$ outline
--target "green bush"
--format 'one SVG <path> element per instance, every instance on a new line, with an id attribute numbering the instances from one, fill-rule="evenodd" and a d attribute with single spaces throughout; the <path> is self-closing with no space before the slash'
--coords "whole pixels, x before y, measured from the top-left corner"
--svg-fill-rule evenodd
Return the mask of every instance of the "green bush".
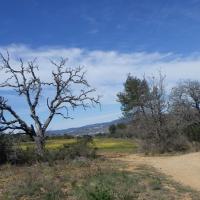
<path id="1" fill-rule="evenodd" d="M 117 127 L 116 129 L 116 125 L 113 124 L 109 126 L 109 130 L 110 134 L 115 134 Z"/>
<path id="2" fill-rule="evenodd" d="M 68 145 L 63 145 L 63 147 L 58 149 L 52 150 L 45 150 L 44 155 L 43 157 L 40 157 L 36 152 L 34 148 L 28 148 L 24 150 L 20 148 L 12 148 L 12 152 L 11 150 L 8 157 L 7 153 L 9 152 L 5 150 L 6 154 L 6 161 L 11 163 L 12 164 L 32 164 L 36 162 L 48 162 L 52 164 L 54 162 L 58 160 L 60 160 L 75 159 L 80 157 L 92 159 L 96 157 L 96 149 L 93 144 L 93 139 L 89 136 L 83 136 L 85 137 L 78 138 L 76 143 Z"/>
<path id="3" fill-rule="evenodd" d="M 107 135 L 108 137 L 119 138 L 131 138 L 135 137 L 134 132 L 135 134 L 135 128 L 130 126 L 132 125 L 131 124 L 119 123 L 115 125 L 111 125 L 109 128 L 109 133 L 111 133 Z"/>
<path id="4" fill-rule="evenodd" d="M 13 145 L 13 143 L 10 137 L 9 136 L 9 135 L 4 134 L 0 133 L 0 164 L 2 164 L 8 162 L 9 158 L 12 153 Z"/>
<path id="5" fill-rule="evenodd" d="M 104 187 L 103 184 L 99 184 L 101 185 L 96 186 L 94 190 L 95 191 L 87 191 L 88 200 L 113 200 L 114 198 L 110 190 L 109 189 Z"/>
<path id="6" fill-rule="evenodd" d="M 0 164 L 8 163 L 15 164 L 29 164 L 39 160 L 39 159 L 33 148 L 27 148 L 26 150 L 22 150 L 20 147 L 20 146 L 17 141 L 18 140 L 18 136 L 6 134 L 0 134 Z"/>
<path id="7" fill-rule="evenodd" d="M 45 157 L 43 157 L 49 161 L 58 160 L 75 159 L 80 157 L 91 158 L 95 158 L 96 156 L 96 149 L 93 144 L 93 139 L 89 136 L 84 136 L 79 138 L 78 138 L 76 143 L 68 145 L 63 145 L 63 147 L 57 150 L 55 150 L 47 151 Z"/>
<path id="8" fill-rule="evenodd" d="M 96 156 L 96 150 L 97 150 L 95 146 L 94 148 L 93 140 L 91 136 L 83 136 L 83 137 L 78 139 L 77 141 L 78 142 L 74 144 L 70 146 L 69 145 L 68 152 L 67 151 L 68 155 L 71 159 L 77 158 L 75 157 L 80 157 L 95 158 Z"/>
<path id="9" fill-rule="evenodd" d="M 40 160 L 40 158 L 35 151 L 35 149 L 33 148 L 28 148 L 25 150 L 24 150 L 20 148 L 16 148 L 12 155 L 10 156 L 9 161 L 12 164 L 31 164 L 35 163 L 35 162 Z"/>
<path id="10" fill-rule="evenodd" d="M 117 126 L 118 129 L 126 129 L 127 125 L 126 127 L 126 124 L 122 123 L 118 123 Z"/>
<path id="11" fill-rule="evenodd" d="M 196 124 L 192 124 L 187 127 L 184 131 L 189 141 L 194 142 L 200 142 L 200 124 L 198 123 L 194 123 Z"/>

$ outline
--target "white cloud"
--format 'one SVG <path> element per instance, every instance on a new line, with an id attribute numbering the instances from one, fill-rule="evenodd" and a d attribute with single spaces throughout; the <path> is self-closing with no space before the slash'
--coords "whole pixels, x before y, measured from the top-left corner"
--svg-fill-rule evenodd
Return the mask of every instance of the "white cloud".
<path id="1" fill-rule="evenodd" d="M 50 72 L 53 68 L 48 59 L 56 59 L 60 57 L 68 57 L 68 66 L 71 67 L 80 66 L 78 65 L 84 66 L 87 71 L 87 77 L 92 86 L 94 86 L 100 94 L 104 96 L 102 100 L 105 103 L 115 103 L 116 93 L 120 91 L 128 73 L 137 76 L 149 75 L 157 73 L 158 69 L 167 75 L 167 81 L 171 84 L 177 81 L 178 79 L 189 78 L 199 79 L 200 69 L 200 54 L 196 53 L 196 54 L 185 57 L 171 53 L 161 53 L 157 52 L 153 53 L 142 52 L 124 53 L 113 51 L 89 51 L 84 49 L 74 48 L 52 47 L 44 47 L 33 49 L 24 45 L 12 45 L 4 47 L 0 47 L 0 51 L 7 49 L 15 60 L 20 57 L 24 58 L 25 60 L 37 57 L 41 68 L 40 75 L 45 79 L 50 79 Z"/>
<path id="2" fill-rule="evenodd" d="M 168 53 L 162 53 L 156 52 L 152 53 L 142 52 L 122 53 L 115 51 L 90 51 L 85 49 L 57 47 L 43 47 L 34 49 L 24 45 L 11 45 L 0 47 L 0 51 L 2 52 L 6 49 L 9 51 L 16 65 L 16 59 L 20 57 L 24 58 L 25 60 L 37 57 L 40 65 L 40 76 L 45 79 L 50 79 L 50 72 L 53 68 L 48 59 L 55 59 L 61 57 L 68 57 L 68 67 L 84 66 L 87 71 L 88 80 L 91 85 L 96 88 L 98 94 L 103 95 L 102 104 L 116 104 L 116 94 L 123 89 L 123 83 L 125 80 L 128 73 L 131 73 L 132 75 L 142 77 L 144 74 L 148 76 L 149 75 L 156 74 L 159 69 L 167 76 L 166 82 L 171 86 L 180 79 L 190 78 L 193 79 L 200 79 L 200 53 L 197 53 L 186 56 L 177 55 L 170 52 Z M 0 80 L 5 77 L 1 75 Z"/>

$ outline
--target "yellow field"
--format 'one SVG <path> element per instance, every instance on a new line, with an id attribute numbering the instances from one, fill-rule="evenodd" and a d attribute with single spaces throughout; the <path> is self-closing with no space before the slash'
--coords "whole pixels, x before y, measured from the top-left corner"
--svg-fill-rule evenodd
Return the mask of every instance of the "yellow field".
<path id="1" fill-rule="evenodd" d="M 133 140 L 129 139 L 125 139 L 107 138 L 95 138 L 94 141 L 95 148 L 96 146 L 100 152 L 108 151 L 111 152 L 125 152 L 130 153 L 135 151 L 136 147 L 137 147 L 135 142 Z M 52 140 L 47 140 L 46 147 L 48 149 L 56 149 L 66 144 L 72 144 L 76 142 L 76 139 L 50 139 Z M 28 143 L 22 143 L 21 146 L 24 150 L 25 149 L 28 147 L 33 147 L 35 143 L 31 142 L 26 142 Z"/>
<path id="2" fill-rule="evenodd" d="M 65 144 L 72 144 L 76 142 L 76 139 L 50 139 L 52 140 L 47 140 L 46 147 L 48 149 L 56 149 L 63 146 Z M 22 149 L 24 149 L 24 150 L 29 147 L 33 147 L 34 146 L 34 142 L 25 142 L 21 144 Z"/>
<path id="3" fill-rule="evenodd" d="M 134 141 L 130 139 L 124 139 L 108 138 L 97 138 L 95 139 L 94 140 L 95 145 L 99 150 L 100 151 L 123 152 L 132 153 L 134 152 L 137 146 L 135 142 L 136 141 Z"/>

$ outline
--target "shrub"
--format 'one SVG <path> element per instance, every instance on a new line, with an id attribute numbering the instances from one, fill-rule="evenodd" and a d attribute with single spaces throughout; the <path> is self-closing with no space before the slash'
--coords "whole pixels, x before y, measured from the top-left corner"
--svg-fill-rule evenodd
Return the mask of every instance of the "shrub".
<path id="1" fill-rule="evenodd" d="M 149 184 L 152 190 L 161 190 L 162 186 L 162 183 L 159 177 L 156 177 L 152 178 L 152 179 Z"/>
<path id="2" fill-rule="evenodd" d="M 13 144 L 14 146 L 12 139 L 9 135 L 4 134 L 0 134 L 0 164 L 1 164 L 5 163 L 9 161 L 9 158 L 13 152 Z"/>
<path id="3" fill-rule="evenodd" d="M 0 134 L 0 164 L 2 164 L 8 162 L 12 164 L 32 164 L 36 162 L 47 162 L 52 163 L 57 160 L 75 159 L 80 157 L 84 158 L 88 158 L 91 159 L 96 158 L 96 149 L 93 143 L 93 140 L 91 136 L 85 136 L 78 138 L 76 143 L 68 145 L 63 145 L 63 147 L 58 149 L 50 150 L 46 149 L 43 158 L 38 155 L 33 147 L 30 147 L 25 150 L 24 150 L 19 146 L 17 144 L 10 135 Z"/>
<path id="4" fill-rule="evenodd" d="M 68 145 L 64 145 L 64 147 L 60 149 L 58 153 L 58 157 L 61 159 L 66 159 L 66 158 L 70 159 L 74 159 L 78 157 L 93 158 L 97 157 L 96 156 L 96 147 L 94 147 L 93 142 L 93 140 L 91 136 L 82 136 L 84 137 L 77 138 L 77 142 L 74 144 Z"/>
<path id="5" fill-rule="evenodd" d="M 147 136 L 143 139 L 141 141 L 141 146 L 140 144 L 141 151 L 142 151 L 147 154 L 165 153 L 176 152 L 184 152 L 190 149 L 191 147 L 191 146 L 187 138 L 183 135 L 178 133 L 174 130 L 175 131 L 164 130 L 166 131 L 162 133 L 162 137 L 156 138 L 148 136 L 150 137 L 147 137 Z"/>
<path id="6" fill-rule="evenodd" d="M 0 134 L 0 164 L 8 163 L 15 164 L 30 164 L 39 160 L 39 158 L 35 152 L 33 148 L 28 148 L 25 150 L 21 149 L 21 148 L 18 142 L 19 136 L 6 134 Z"/>
<path id="7" fill-rule="evenodd" d="M 36 153 L 34 148 L 28 148 L 24 150 L 20 148 L 16 148 L 14 152 L 12 149 L 12 153 L 9 155 L 8 160 L 11 164 L 32 164 L 36 162 L 48 162 L 51 164 L 57 160 L 61 160 L 74 159 L 81 157 L 88 158 L 92 159 L 96 157 L 96 149 L 93 144 L 93 140 L 92 138 L 88 136 L 83 136 L 85 137 L 78 138 L 76 143 L 75 144 L 65 145 L 64 144 L 62 148 L 51 150 L 46 149 L 43 157 L 41 157 Z"/>
<path id="8" fill-rule="evenodd" d="M 117 126 L 118 129 L 126 129 L 127 125 L 126 127 L 126 124 L 122 123 L 118 123 Z"/>
<path id="9" fill-rule="evenodd" d="M 35 162 L 40 160 L 40 158 L 37 153 L 36 153 L 34 148 L 28 148 L 25 150 L 24 150 L 19 147 L 18 148 L 17 147 L 11 156 L 10 155 L 9 162 L 12 164 L 31 164 L 35 163 Z"/>
<path id="10" fill-rule="evenodd" d="M 93 191 L 87 191 L 88 200 L 113 200 L 114 197 L 113 196 L 111 192 L 108 188 L 104 187 L 103 184 L 99 184 L 101 185 L 97 185 Z"/>
<path id="11" fill-rule="evenodd" d="M 184 130 L 184 132 L 189 141 L 194 142 L 200 142 L 200 125 L 199 123 L 195 123 L 190 125 Z"/>
<path id="12" fill-rule="evenodd" d="M 113 124 L 109 126 L 109 130 L 110 134 L 115 134 L 116 130 L 116 125 Z"/>

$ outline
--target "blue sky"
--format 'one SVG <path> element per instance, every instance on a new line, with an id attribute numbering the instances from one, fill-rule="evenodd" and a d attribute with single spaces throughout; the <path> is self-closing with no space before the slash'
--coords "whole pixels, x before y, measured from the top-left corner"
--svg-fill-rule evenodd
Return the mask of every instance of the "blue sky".
<path id="1" fill-rule="evenodd" d="M 200 40 L 199 34 L 200 30 L 200 16 L 199 12 L 200 8 L 200 4 L 198 0 L 145 0 L 59 0 L 55 1 L 49 0 L 1 0 L 0 25 L 1 25 L 0 36 L 0 41 L 3 46 L 12 43 L 20 43 L 30 45 L 31 47 L 46 46 L 60 46 L 84 48 L 92 50 L 116 50 L 125 52 L 134 51 L 153 51 L 187 53 L 200 50 L 199 44 Z"/>
<path id="2" fill-rule="evenodd" d="M 55 1 L 45 0 L 0 0 L 1 9 L 0 16 L 0 51 L 7 49 L 14 55 L 13 60 L 17 57 L 31 58 L 37 56 L 42 64 L 42 69 L 41 76 L 45 74 L 48 70 L 49 64 L 47 63 L 48 57 L 52 58 L 61 56 L 68 57 L 70 66 L 84 65 L 88 71 L 88 78 L 91 83 L 103 97 L 102 100 L 102 110 L 97 109 L 85 111 L 78 110 L 72 113 L 74 120 L 68 121 L 64 121 L 60 119 L 55 120 L 50 129 L 71 127 L 98 122 L 114 120 L 120 116 L 120 106 L 116 101 L 116 93 L 122 90 L 122 85 L 128 73 L 139 76 L 144 74 L 151 75 L 160 69 L 167 75 L 167 80 L 169 87 L 179 80 L 177 79 L 192 78 L 198 79 L 200 71 L 200 0 L 194 0 L 107 0 L 59 0 Z M 16 105 L 19 113 L 23 111 L 22 116 L 26 117 L 26 109 L 24 103 L 20 103 L 17 99 L 13 100 L 13 94 L 0 91 L 2 95 L 10 97 L 10 103 Z"/>

